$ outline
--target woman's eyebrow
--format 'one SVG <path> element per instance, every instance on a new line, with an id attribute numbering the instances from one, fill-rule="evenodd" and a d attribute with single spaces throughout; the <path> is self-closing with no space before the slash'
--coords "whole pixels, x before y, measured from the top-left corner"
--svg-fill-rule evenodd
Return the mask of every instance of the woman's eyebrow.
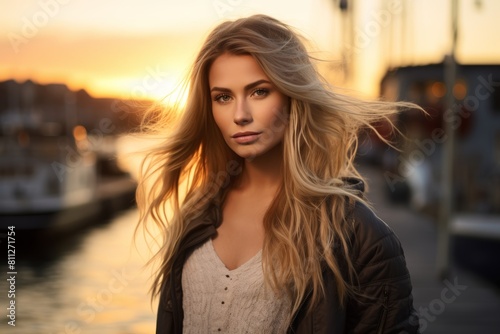
<path id="1" fill-rule="evenodd" d="M 268 80 L 262 79 L 257 81 L 256 81 L 245 86 L 244 89 L 246 91 L 250 90 L 258 86 L 263 83 L 266 83 L 271 84 Z M 230 89 L 221 87 L 214 87 L 209 91 L 213 92 L 215 91 L 222 92 L 226 92 L 228 93 L 233 92 Z"/>

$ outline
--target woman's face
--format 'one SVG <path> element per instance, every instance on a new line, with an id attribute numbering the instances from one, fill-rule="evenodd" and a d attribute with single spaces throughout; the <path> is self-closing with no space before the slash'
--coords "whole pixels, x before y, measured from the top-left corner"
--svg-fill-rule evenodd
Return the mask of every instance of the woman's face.
<path id="1" fill-rule="evenodd" d="M 209 87 L 211 96 L 213 117 L 227 144 L 236 154 L 245 159 L 251 159 L 263 156 L 274 148 L 282 141 L 286 125 L 288 121 L 287 97 L 278 91 L 252 56 L 246 55 L 232 55 L 227 53 L 216 58 L 209 71 Z"/>

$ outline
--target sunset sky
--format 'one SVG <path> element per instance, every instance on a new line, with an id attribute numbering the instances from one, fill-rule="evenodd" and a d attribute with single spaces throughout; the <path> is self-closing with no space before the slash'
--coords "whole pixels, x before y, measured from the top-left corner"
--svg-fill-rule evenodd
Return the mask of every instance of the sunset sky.
<path id="1" fill-rule="evenodd" d="M 185 0 L 181 1 L 159 0 L 24 0 L 4 2 L 0 7 L 0 80 L 12 78 L 19 80 L 31 79 L 40 83 L 59 82 L 68 84 L 73 89 L 85 88 L 94 96 L 161 98 L 170 92 L 184 75 L 208 31 L 224 20 L 260 13 L 271 15 L 295 27 L 315 43 L 322 56 L 339 63 L 343 34 L 342 15 L 335 0 L 286 1 L 252 0 Z M 350 83 L 353 88 L 368 95 L 376 95 L 379 78 L 388 66 L 431 63 L 441 61 L 450 48 L 450 0 L 357 0 L 353 8 L 355 20 L 353 39 L 347 41 L 351 45 L 350 58 L 353 62 Z M 457 55 L 461 63 L 500 63 L 499 23 L 500 0 L 460 0 L 459 14 L 460 30 Z"/>

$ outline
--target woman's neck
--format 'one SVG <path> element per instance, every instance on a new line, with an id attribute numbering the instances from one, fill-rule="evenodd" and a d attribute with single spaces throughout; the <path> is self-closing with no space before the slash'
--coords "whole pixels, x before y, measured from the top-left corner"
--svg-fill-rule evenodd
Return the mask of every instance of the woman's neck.
<path id="1" fill-rule="evenodd" d="M 263 190 L 261 191 L 270 190 L 277 190 L 282 181 L 283 153 L 281 144 L 262 155 L 252 159 L 247 159 L 244 161 L 244 165 L 241 177 L 237 183 L 237 188 L 244 189 Z"/>

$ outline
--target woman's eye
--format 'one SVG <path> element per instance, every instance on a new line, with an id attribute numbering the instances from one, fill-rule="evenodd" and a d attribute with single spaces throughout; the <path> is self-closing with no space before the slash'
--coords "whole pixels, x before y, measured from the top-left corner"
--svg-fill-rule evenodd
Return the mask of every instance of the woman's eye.
<path id="1" fill-rule="evenodd" d="M 256 89 L 253 94 L 254 95 L 258 97 L 264 97 L 268 95 L 269 91 L 268 89 L 260 88 L 258 89 Z"/>
<path id="2" fill-rule="evenodd" d="M 230 101 L 231 97 L 229 95 L 225 94 L 220 94 L 215 96 L 214 100 L 220 103 L 226 103 Z"/>

